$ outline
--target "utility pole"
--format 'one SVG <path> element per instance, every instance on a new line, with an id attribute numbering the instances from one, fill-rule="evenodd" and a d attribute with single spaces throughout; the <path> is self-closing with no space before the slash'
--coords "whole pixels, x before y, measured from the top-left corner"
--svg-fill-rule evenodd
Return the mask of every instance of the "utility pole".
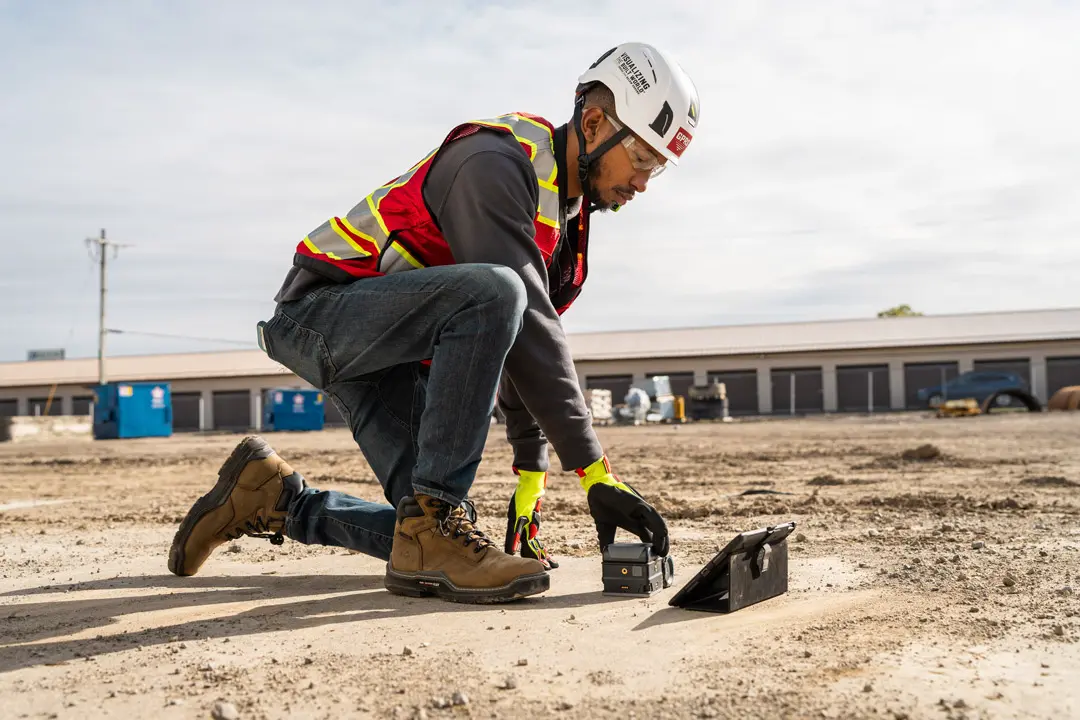
<path id="1" fill-rule="evenodd" d="M 127 246 L 111 242 L 106 239 L 106 229 L 101 229 L 99 238 L 90 238 L 86 241 L 92 252 L 98 252 L 99 268 L 99 335 L 98 358 L 98 382 L 100 386 L 106 383 L 105 360 L 105 341 L 107 332 L 105 326 L 105 314 L 107 287 L 107 262 L 108 248 L 112 246 L 115 258 L 118 248 Z"/>

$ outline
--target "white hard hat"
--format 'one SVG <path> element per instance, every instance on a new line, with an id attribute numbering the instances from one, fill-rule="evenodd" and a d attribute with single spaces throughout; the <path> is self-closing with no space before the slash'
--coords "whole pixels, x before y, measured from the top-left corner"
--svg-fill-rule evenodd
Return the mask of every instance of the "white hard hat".
<path id="1" fill-rule="evenodd" d="M 621 44 L 605 53 L 579 78 L 579 86 L 598 82 L 610 89 L 614 96 L 617 118 L 643 140 L 664 156 L 670 165 L 677 166 L 680 158 L 696 132 L 700 111 L 699 97 L 693 81 L 674 59 L 649 44 L 631 42 Z"/>

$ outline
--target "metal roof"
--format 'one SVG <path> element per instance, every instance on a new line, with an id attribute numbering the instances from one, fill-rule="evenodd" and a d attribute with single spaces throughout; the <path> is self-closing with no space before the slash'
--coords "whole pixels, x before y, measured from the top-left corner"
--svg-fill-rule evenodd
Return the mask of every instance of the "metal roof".
<path id="1" fill-rule="evenodd" d="M 575 361 L 598 360 L 751 355 L 886 348 L 910 348 L 1080 339 L 1080 308 L 1065 309 L 825 321 L 570 334 L 569 340 Z M 108 357 L 107 370 L 109 378 L 139 381 L 289 375 L 288 371 L 258 350 Z M 0 387 L 24 387 L 57 384 L 93 385 L 97 377 L 97 358 L 0 363 Z"/>
<path id="2" fill-rule="evenodd" d="M 290 371 L 269 359 L 261 350 L 107 357 L 106 362 L 107 377 L 131 382 L 213 378 L 288 375 Z M 0 387 L 21 387 L 57 384 L 96 385 L 98 376 L 97 358 L 0 363 Z"/>
<path id="3" fill-rule="evenodd" d="M 866 318 L 830 321 L 722 326 L 624 332 L 606 332 L 577 335 L 570 338 L 574 360 L 749 355 L 884 348 L 905 348 L 1080 339 L 1080 308 L 888 318 Z"/>

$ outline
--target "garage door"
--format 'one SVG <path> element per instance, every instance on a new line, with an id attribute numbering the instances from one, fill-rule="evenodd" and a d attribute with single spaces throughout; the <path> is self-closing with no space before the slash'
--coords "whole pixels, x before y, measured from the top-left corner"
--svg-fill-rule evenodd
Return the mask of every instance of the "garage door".
<path id="1" fill-rule="evenodd" d="M 200 420 L 200 392 L 183 392 L 181 393 L 172 393 L 173 419 L 173 426 L 174 432 L 193 432 L 201 429 Z"/>
<path id="2" fill-rule="evenodd" d="M 72 398 L 72 414 L 78 416 L 86 416 L 92 414 L 92 406 L 95 399 L 93 396 L 81 396 Z"/>
<path id="3" fill-rule="evenodd" d="M 889 369 L 887 365 L 875 365 L 871 366 L 837 366 L 837 376 L 838 410 L 842 412 L 854 412 L 885 411 L 890 409 Z M 870 398 L 873 393 L 873 404 L 871 409 Z"/>
<path id="4" fill-rule="evenodd" d="M 784 414 L 791 413 L 793 409 L 795 413 L 819 413 L 824 411 L 822 372 L 821 368 L 792 368 L 788 369 L 772 369 L 771 378 L 774 414 Z M 794 385 L 794 408 L 792 407 L 792 385 Z"/>
<path id="5" fill-rule="evenodd" d="M 0 401 L 0 418 L 7 417 L 13 417 L 17 415 L 17 407 L 18 403 L 16 399 L 4 399 Z"/>
<path id="6" fill-rule="evenodd" d="M 28 403 L 29 407 L 28 412 L 29 416 L 46 416 L 46 406 L 48 406 L 48 416 L 58 416 L 62 413 L 61 400 L 59 397 L 52 397 L 51 405 L 47 397 L 40 398 L 31 398 Z"/>
<path id="7" fill-rule="evenodd" d="M 1080 357 L 1056 357 L 1047 359 L 1047 386 L 1049 394 L 1047 400 L 1060 388 L 1070 386 L 1080 386 Z"/>
<path id="8" fill-rule="evenodd" d="M 729 407 L 729 415 L 751 415 L 759 413 L 757 375 L 756 370 L 738 370 L 734 371 L 708 372 L 708 379 L 710 383 L 717 382 L 725 384 Z"/>
<path id="9" fill-rule="evenodd" d="M 249 390 L 241 391 L 219 391 L 213 393 L 213 416 L 215 430 L 247 431 L 253 427 L 251 420 L 251 403 Z"/>
<path id="10" fill-rule="evenodd" d="M 908 409 L 923 409 L 927 406 L 918 400 L 917 392 L 922 388 L 938 386 L 958 376 L 959 372 L 957 362 L 937 362 L 935 363 L 908 363 L 904 365 L 905 389 L 905 404 Z"/>
<path id="11" fill-rule="evenodd" d="M 1031 369 L 1029 360 L 1025 358 L 1018 359 L 990 360 L 975 360 L 973 364 L 973 370 L 981 372 L 1010 373 L 1018 375 L 1023 381 L 1025 388 L 1030 387 Z"/>
<path id="12" fill-rule="evenodd" d="M 612 404 L 618 404 L 623 403 L 625 397 L 629 391 L 632 385 L 633 379 L 632 375 L 610 375 L 608 376 L 586 376 L 586 389 L 606 389 L 612 391 Z"/>

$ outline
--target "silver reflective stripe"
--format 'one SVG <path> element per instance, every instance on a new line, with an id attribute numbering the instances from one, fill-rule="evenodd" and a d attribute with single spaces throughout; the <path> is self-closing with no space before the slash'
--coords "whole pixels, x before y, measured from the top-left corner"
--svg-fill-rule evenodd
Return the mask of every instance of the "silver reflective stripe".
<path id="1" fill-rule="evenodd" d="M 305 238 L 305 243 L 313 252 L 324 254 L 334 260 L 368 257 L 382 252 L 377 236 L 373 237 L 356 226 L 348 217 L 344 218 L 334 218 L 325 222 Z M 357 241 L 353 236 L 360 237 Z"/>
<path id="2" fill-rule="evenodd" d="M 478 124 L 508 128 L 519 141 L 523 141 L 530 149 L 530 158 L 538 179 L 539 187 L 538 222 L 559 229 L 559 198 L 558 191 L 554 184 L 557 178 L 557 161 L 554 151 L 552 132 L 543 124 L 521 116 L 511 114 L 502 116 L 486 121 L 477 121 Z"/>
<path id="3" fill-rule="evenodd" d="M 541 182 L 539 190 L 539 204 L 537 222 L 559 229 L 559 212 L 560 208 L 559 199 L 559 194 L 553 185 L 545 186 L 545 183 Z"/>
<path id="4" fill-rule="evenodd" d="M 557 178 L 557 160 L 554 153 L 553 136 L 546 126 L 518 116 L 508 116 L 513 131 L 516 137 L 529 140 L 536 148 L 532 163 L 538 179 L 539 187 L 538 222 L 559 229 L 560 206 L 558 189 L 555 185 Z"/>
<path id="5" fill-rule="evenodd" d="M 420 263 L 398 243 L 394 242 L 380 257 L 378 270 L 383 273 L 390 274 L 419 268 L 424 266 Z"/>
<path id="6" fill-rule="evenodd" d="M 390 191 L 407 183 L 419 168 L 430 160 L 436 149 L 398 178 L 376 190 L 350 210 L 344 218 L 333 218 L 321 225 L 304 240 L 310 251 L 325 255 L 334 260 L 347 260 L 377 255 L 377 267 L 380 272 L 391 273 L 423 267 L 423 263 L 397 242 L 390 242 L 389 231 L 379 211 L 380 204 Z M 539 187 L 538 222 L 559 229 L 559 195 L 556 187 L 557 167 L 551 131 L 541 123 L 517 115 L 509 114 L 486 120 L 472 121 L 476 124 L 507 129 L 521 142 L 529 148 L 530 158 L 538 179 Z"/>
<path id="7" fill-rule="evenodd" d="M 390 274 L 415 269 L 401 255 L 393 252 L 381 257 L 378 270 L 383 273 Z M 413 278 L 418 276 L 409 276 Z"/>

